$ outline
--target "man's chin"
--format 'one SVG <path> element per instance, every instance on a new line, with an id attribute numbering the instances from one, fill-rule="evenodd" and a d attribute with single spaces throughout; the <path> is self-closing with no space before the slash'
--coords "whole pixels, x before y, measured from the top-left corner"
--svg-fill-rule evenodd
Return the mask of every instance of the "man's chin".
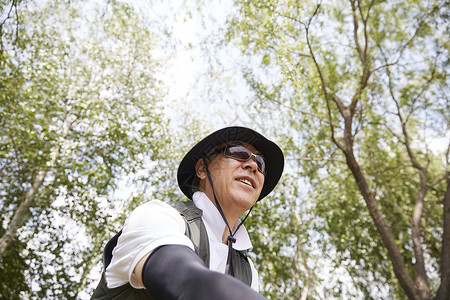
<path id="1" fill-rule="evenodd" d="M 239 207 L 243 209 L 243 213 L 244 212 L 252 207 L 256 202 L 257 198 L 254 193 L 250 194 L 246 193 L 243 195 L 239 195 L 239 197 L 236 197 L 234 203 L 236 203 Z"/>

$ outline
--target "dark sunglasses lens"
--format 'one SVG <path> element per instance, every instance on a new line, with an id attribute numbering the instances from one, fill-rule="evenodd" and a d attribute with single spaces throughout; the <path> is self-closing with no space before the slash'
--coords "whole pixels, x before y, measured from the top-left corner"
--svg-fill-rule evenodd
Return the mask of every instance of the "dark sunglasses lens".
<path id="1" fill-rule="evenodd" d="M 260 156 L 256 156 L 256 162 L 258 166 L 259 171 L 264 174 L 265 174 L 265 163 L 264 159 Z"/>
<path id="2" fill-rule="evenodd" d="M 226 154 L 236 159 L 240 160 L 244 160 L 244 161 L 248 160 L 251 156 L 251 152 L 247 149 L 245 147 L 239 146 L 230 146 L 232 147 L 227 147 L 226 152 Z"/>
<path id="3" fill-rule="evenodd" d="M 230 146 L 225 149 L 225 153 L 226 155 L 238 160 L 245 161 L 249 160 L 252 156 L 252 152 L 246 148 L 242 146 Z M 259 171 L 264 174 L 265 170 L 265 164 L 264 160 L 261 156 L 257 155 L 255 155 L 255 160 L 257 164 L 258 168 Z"/>

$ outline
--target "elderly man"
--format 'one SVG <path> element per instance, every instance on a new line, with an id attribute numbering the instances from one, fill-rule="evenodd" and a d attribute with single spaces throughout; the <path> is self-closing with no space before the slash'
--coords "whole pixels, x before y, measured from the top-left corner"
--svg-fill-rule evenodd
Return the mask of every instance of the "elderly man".
<path id="1" fill-rule="evenodd" d="M 92 299 L 264 299 L 258 292 L 258 273 L 245 252 L 252 246 L 249 237 L 243 224 L 255 203 L 269 194 L 280 179 L 284 165 L 283 153 L 277 145 L 255 131 L 244 127 L 227 127 L 214 132 L 196 144 L 185 156 L 179 166 L 177 178 L 180 189 L 191 201 L 176 203 L 173 207 L 160 201 L 155 200 L 144 204 L 135 209 L 127 219 L 121 232 L 109 242 L 105 250 L 105 271 Z M 240 221 L 239 217 L 247 211 L 247 215 Z"/>

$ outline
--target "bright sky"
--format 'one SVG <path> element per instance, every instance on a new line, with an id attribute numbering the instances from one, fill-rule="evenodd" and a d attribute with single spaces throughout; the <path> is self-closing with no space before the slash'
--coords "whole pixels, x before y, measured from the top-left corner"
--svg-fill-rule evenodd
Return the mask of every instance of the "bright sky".
<path id="1" fill-rule="evenodd" d="M 238 50 L 230 46 L 224 47 L 217 51 L 205 53 L 202 43 L 205 39 L 217 34 L 219 29 L 225 25 L 226 15 L 230 10 L 232 2 L 219 0 L 205 1 L 202 7 L 202 11 L 207 17 L 202 17 L 195 7 L 195 2 L 177 0 L 159 4 L 157 8 L 143 5 L 143 10 L 152 11 L 157 11 L 162 15 L 167 15 L 165 21 L 173 35 L 171 41 L 176 47 L 166 66 L 166 73 L 161 76 L 168 87 L 167 108 L 171 116 L 184 112 L 197 116 L 200 120 L 204 120 L 205 126 L 215 129 L 227 125 L 236 124 L 251 125 L 251 119 L 239 111 L 238 103 L 243 104 L 249 92 L 240 76 L 239 67 L 240 56 Z M 223 36 L 214 36 L 214 42 Z M 235 119 L 238 113 L 239 118 Z"/>

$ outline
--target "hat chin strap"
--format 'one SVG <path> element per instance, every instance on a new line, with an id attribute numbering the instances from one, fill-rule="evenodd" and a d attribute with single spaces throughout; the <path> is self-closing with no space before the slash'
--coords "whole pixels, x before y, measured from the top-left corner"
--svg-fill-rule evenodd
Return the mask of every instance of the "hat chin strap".
<path id="1" fill-rule="evenodd" d="M 206 158 L 204 155 L 202 158 L 204 163 L 208 179 L 211 186 L 214 198 L 217 208 L 223 219 L 229 231 L 229 236 L 227 237 L 228 245 L 228 253 L 225 271 L 225 274 L 230 274 L 228 275 L 234 276 L 234 272 L 232 264 L 232 244 L 236 242 L 236 238 L 234 236 L 239 229 L 243 224 L 251 212 L 254 206 L 252 206 L 243 220 L 242 220 L 233 233 L 231 229 L 228 222 L 222 209 L 215 193 L 212 179 L 209 170 Z"/>

